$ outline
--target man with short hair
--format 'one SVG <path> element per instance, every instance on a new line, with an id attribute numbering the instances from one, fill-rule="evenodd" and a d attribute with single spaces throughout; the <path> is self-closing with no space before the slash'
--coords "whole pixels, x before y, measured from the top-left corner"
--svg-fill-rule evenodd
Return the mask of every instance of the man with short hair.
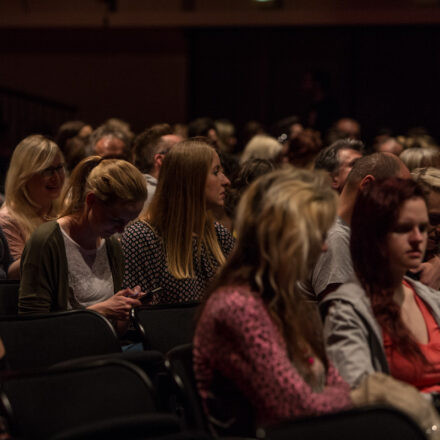
<path id="1" fill-rule="evenodd" d="M 90 137 L 90 144 L 92 151 L 92 153 L 103 157 L 115 157 L 131 161 L 130 146 L 130 141 L 124 132 L 115 129 L 104 124 L 93 131 Z"/>
<path id="2" fill-rule="evenodd" d="M 160 170 L 164 157 L 171 148 L 177 143 L 183 140 L 180 136 L 173 134 L 172 127 L 168 124 L 156 124 L 146 130 L 137 136 L 134 142 L 134 164 L 145 176 L 147 184 L 148 196 L 143 208 L 146 208 L 150 203 L 155 192 Z"/>
<path id="3" fill-rule="evenodd" d="M 349 281 L 355 276 L 350 253 L 350 226 L 352 213 L 358 192 L 366 185 L 373 180 L 380 180 L 390 177 L 410 179 L 411 175 L 408 169 L 400 159 L 391 153 L 375 153 L 358 159 L 348 177 L 347 182 L 340 196 L 336 221 L 328 231 L 326 242 L 326 251 L 321 254 L 307 281 L 300 284 L 300 288 L 309 297 L 320 301 L 329 293 L 335 290 L 342 284 Z"/>
<path id="4" fill-rule="evenodd" d="M 356 161 L 363 156 L 363 153 L 365 148 L 362 141 L 350 139 L 342 139 L 334 143 L 320 152 L 315 161 L 315 169 L 323 169 L 330 174 L 332 188 L 341 193 L 346 181 L 348 175 Z"/>

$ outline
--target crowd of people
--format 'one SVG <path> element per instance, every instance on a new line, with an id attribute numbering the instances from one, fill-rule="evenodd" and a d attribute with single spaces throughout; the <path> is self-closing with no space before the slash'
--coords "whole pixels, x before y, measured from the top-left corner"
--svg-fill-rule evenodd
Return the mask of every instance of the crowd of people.
<path id="1" fill-rule="evenodd" d="M 5 199 L 0 211 L 0 278 L 19 279 L 19 313 L 45 313 L 88 307 L 110 319 L 122 339 L 127 332 L 130 310 L 143 304 L 201 303 L 194 339 L 194 372 L 205 411 L 216 420 L 230 419 L 221 404 L 229 384 L 236 388 L 251 408 L 256 423 L 270 424 L 303 416 L 322 414 L 377 402 L 400 403 L 388 400 L 387 386 L 402 387 L 402 393 L 410 392 L 426 406 L 440 389 L 440 149 L 425 129 L 412 129 L 404 137 L 381 131 L 369 146 L 361 140 L 360 123 L 347 117 L 335 122 L 326 136 L 302 125 L 297 117 L 286 118 L 269 129 L 254 121 L 247 124 L 239 138 L 230 121 L 200 118 L 187 125 L 155 124 L 136 136 L 126 122 L 112 118 L 96 129 L 77 120 L 62 125 L 54 141 L 40 134 L 27 136 L 15 148 L 6 177 Z M 360 400 L 358 390 L 382 379 L 389 374 L 378 396 Z"/>

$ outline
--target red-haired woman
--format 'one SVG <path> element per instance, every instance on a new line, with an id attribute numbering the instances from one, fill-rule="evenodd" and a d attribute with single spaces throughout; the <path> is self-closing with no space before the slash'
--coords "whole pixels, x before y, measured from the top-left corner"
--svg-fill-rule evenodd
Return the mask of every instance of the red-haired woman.
<path id="1" fill-rule="evenodd" d="M 351 227 L 351 253 L 357 280 L 343 285 L 336 291 L 326 297 L 321 306 L 325 321 L 325 334 L 328 353 L 343 377 L 353 386 L 357 385 L 364 376 L 374 371 L 382 371 L 414 386 L 424 392 L 440 391 L 440 293 L 418 282 L 405 277 L 407 271 L 418 267 L 423 260 L 427 239 L 428 216 L 426 203 L 422 189 L 414 181 L 395 179 L 372 183 L 359 194 L 353 213 Z"/>

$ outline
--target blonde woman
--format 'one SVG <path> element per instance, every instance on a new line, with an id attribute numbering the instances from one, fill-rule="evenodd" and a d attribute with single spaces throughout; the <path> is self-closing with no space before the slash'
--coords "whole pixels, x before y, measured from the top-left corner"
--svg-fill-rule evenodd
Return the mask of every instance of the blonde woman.
<path id="1" fill-rule="evenodd" d="M 285 147 L 274 138 L 267 135 L 261 134 L 253 137 L 246 145 L 240 160 L 240 165 L 247 161 L 254 158 L 261 159 L 266 159 L 275 162 L 287 161 L 284 157 L 287 152 L 287 144 Z"/>
<path id="2" fill-rule="evenodd" d="M 58 200 L 64 184 L 64 160 L 61 152 L 55 143 L 42 135 L 31 135 L 22 140 L 15 149 L 12 156 L 7 174 L 5 186 L 5 202 L 0 211 L 0 224 L 8 243 L 13 260 L 19 260 L 26 242 L 34 230 L 43 223 L 56 217 L 59 207 Z"/>
<path id="3" fill-rule="evenodd" d="M 122 232 L 126 224 L 138 216 L 147 194 L 145 180 L 140 172 L 134 166 L 123 160 L 111 159 L 104 159 L 98 156 L 92 156 L 80 162 L 74 170 L 63 195 L 64 205 L 59 220 L 48 222 L 37 228 L 26 245 L 22 259 L 22 277 L 19 292 L 19 313 L 40 313 L 86 307 L 114 320 L 127 321 L 131 307 L 141 305 L 137 299 L 141 294 L 139 287 L 122 289 L 124 261 L 120 244 L 113 234 Z"/>
<path id="4" fill-rule="evenodd" d="M 412 171 L 417 168 L 432 167 L 440 167 L 440 152 L 439 148 L 434 146 L 423 148 L 419 148 L 415 147 L 406 149 L 400 154 L 399 158 L 403 161 L 410 171 Z"/>
<path id="5" fill-rule="evenodd" d="M 164 158 L 155 195 L 146 213 L 142 213 L 139 220 L 126 229 L 121 240 L 126 258 L 124 286 L 139 285 L 143 291 L 150 295 L 149 300 L 152 304 L 161 303 L 173 303 L 201 301 L 207 286 L 232 249 L 234 241 L 230 233 L 222 226 L 213 220 L 211 209 L 224 206 L 225 188 L 230 182 L 223 173 L 218 155 L 204 140 L 194 138 L 176 144 Z"/>
<path id="6" fill-rule="evenodd" d="M 228 418 L 215 410 L 221 408 L 219 397 L 224 393 L 224 382 L 219 378 L 225 378 L 236 386 L 254 409 L 258 424 L 270 424 L 296 417 L 314 415 L 341 410 L 351 405 L 348 387 L 329 363 L 325 352 L 320 319 L 312 305 L 304 301 L 296 287 L 297 282 L 304 279 L 324 247 L 325 234 L 335 220 L 337 197 L 322 174 L 305 171 L 295 171 L 290 168 L 266 174 L 254 182 L 245 193 L 238 207 L 236 219 L 238 238 L 235 251 L 218 275 L 202 311 L 194 338 L 194 368 L 199 391 L 207 412 L 221 421 Z"/>

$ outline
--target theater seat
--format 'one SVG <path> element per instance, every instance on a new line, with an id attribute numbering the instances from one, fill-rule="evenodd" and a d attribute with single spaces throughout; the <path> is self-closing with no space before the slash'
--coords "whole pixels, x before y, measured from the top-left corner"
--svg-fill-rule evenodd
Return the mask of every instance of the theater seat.
<path id="1" fill-rule="evenodd" d="M 182 304 L 144 306 L 132 309 L 132 318 L 134 325 L 141 334 L 143 338 L 143 342 L 145 350 L 157 350 L 165 354 L 174 347 L 191 342 L 194 334 L 196 313 L 200 303 L 184 303 Z"/>
<path id="2" fill-rule="evenodd" d="M 179 419 L 169 414 L 161 414 L 157 412 L 153 387 L 148 377 L 137 367 L 127 362 L 119 360 L 102 360 L 69 368 L 55 368 L 35 374 L 22 374 L 3 380 L 1 394 L 2 409 L 14 438 L 47 439 L 66 431 L 80 429 L 94 425 L 102 429 L 113 424 L 115 431 L 124 427 L 138 432 L 143 429 L 143 438 L 151 438 L 166 434 L 177 433 L 181 431 Z"/>

